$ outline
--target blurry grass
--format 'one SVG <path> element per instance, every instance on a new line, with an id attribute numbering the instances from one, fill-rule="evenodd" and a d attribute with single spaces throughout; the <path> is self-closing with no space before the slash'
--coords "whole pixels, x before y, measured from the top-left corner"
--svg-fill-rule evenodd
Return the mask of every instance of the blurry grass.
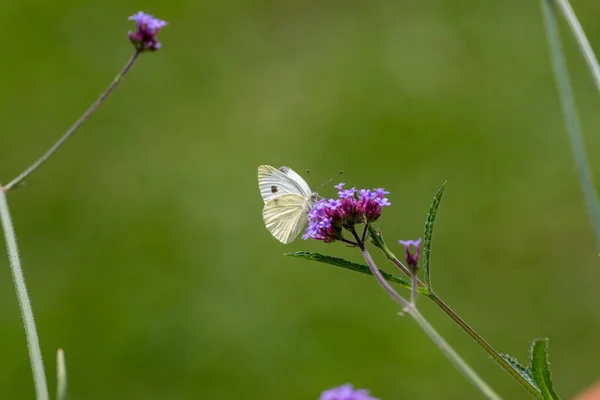
<path id="1" fill-rule="evenodd" d="M 555 0 L 541 0 L 550 48 L 552 62 L 558 86 L 560 100 L 573 155 L 576 163 L 578 176 L 590 217 L 592 225 L 596 235 L 597 251 L 600 251 L 600 206 L 586 154 L 580 123 L 572 89 L 569 80 L 569 75 L 563 51 L 561 45 L 555 11 Z M 595 69 L 599 69 L 596 62 Z"/>
<path id="2" fill-rule="evenodd" d="M 393 206 L 379 223 L 389 240 L 419 236 L 432 194 L 446 178 L 449 182 L 436 228 L 435 251 L 436 290 L 497 348 L 524 360 L 531 337 L 550 335 L 555 384 L 567 398 L 597 377 L 593 351 L 600 320 L 593 305 L 598 272 L 594 244 L 568 153 L 548 62 L 538 4 L 513 1 L 490 3 L 443 1 L 435 4 L 385 1 L 361 4 L 301 2 L 147 2 L 143 8 L 171 23 L 160 36 L 165 47 L 136 66 L 125 85 L 82 131 L 11 200 L 29 286 L 47 360 L 59 346 L 68 353 L 71 398 L 99 399 L 118 395 L 132 399 L 316 398 L 322 389 L 350 381 L 384 399 L 395 398 L 402 389 L 408 398 L 470 398 L 476 395 L 410 322 L 394 317 L 396 309 L 369 278 L 300 264 L 279 254 L 299 250 L 325 251 L 321 245 L 299 241 L 285 247 L 272 240 L 260 218 L 261 201 L 256 184 L 256 166 L 265 163 L 311 169 L 316 183 L 344 168 L 348 184 L 389 188 Z M 50 5 L 2 4 L 0 33 L 9 38 L 0 70 L 6 78 L 0 105 L 0 172 L 11 177 L 37 156 L 83 111 L 130 52 L 125 18 L 140 7 L 130 1 L 78 3 L 63 1 Z M 31 398 L 32 390 L 17 308 L 7 270 L 0 282 L 3 355 L 0 389 L 8 399 Z M 528 397 L 433 307 L 423 311 L 461 354 L 507 399 Z M 598 128 L 596 92 L 590 92 L 583 66 L 573 63 L 573 86 L 582 88 L 579 107 L 587 132 Z M 590 26 L 598 11 L 594 3 L 581 3 L 583 26 Z M 354 251 L 333 245 L 326 252 L 358 261 Z M 589 30 L 591 43 L 599 39 L 595 30 Z M 599 144 L 590 136 L 588 146 Z"/>

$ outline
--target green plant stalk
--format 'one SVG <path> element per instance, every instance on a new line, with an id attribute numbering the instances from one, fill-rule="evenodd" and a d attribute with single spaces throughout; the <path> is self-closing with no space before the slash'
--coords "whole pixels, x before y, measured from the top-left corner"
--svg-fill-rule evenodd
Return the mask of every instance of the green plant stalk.
<path id="1" fill-rule="evenodd" d="M 58 141 L 37 160 L 24 171 L 5 186 L 3 190 L 7 191 L 11 190 L 18 186 L 30 175 L 34 172 L 50 158 L 71 136 L 98 108 L 121 82 L 131 68 L 141 52 L 142 51 L 137 48 L 122 70 L 113 80 L 107 88 L 99 97 L 74 124 L 60 137 Z"/>
<path id="2" fill-rule="evenodd" d="M 600 91 L 600 66 L 592 48 L 568 0 L 554 0 L 555 2 L 560 8 L 567 22 L 570 27 L 577 42 L 585 59 L 592 74 L 598 90 Z"/>
<path id="3" fill-rule="evenodd" d="M 537 399 L 543 399 L 538 389 L 520 375 L 518 371 L 503 358 L 501 354 L 497 351 L 486 341 L 444 302 L 434 293 L 428 291 L 423 282 L 417 279 L 417 283 L 419 287 L 419 292 L 430 299 L 445 313 L 463 329 L 475 342 L 479 344 L 500 367 L 512 377 L 533 397 Z M 408 268 L 402 264 L 392 251 L 387 246 L 380 237 L 375 229 L 371 229 L 369 234 L 374 241 L 375 246 L 381 249 L 388 259 L 410 278 L 410 272 Z"/>
<path id="4" fill-rule="evenodd" d="M 477 374 L 454 350 L 437 332 L 419 312 L 416 308 L 413 307 L 405 311 L 414 319 L 433 342 L 459 371 L 488 399 L 500 399 L 500 396 L 494 392 L 492 388 L 488 386 L 486 382 L 481 379 Z"/>
<path id="5" fill-rule="evenodd" d="M 57 400 L 67 400 L 68 396 L 67 395 L 67 386 L 68 388 L 67 376 L 66 363 L 63 349 L 58 349 L 57 354 Z"/>
<path id="6" fill-rule="evenodd" d="M 28 295 L 20 260 L 18 248 L 14 229 L 6 198 L 6 191 L 0 188 L 0 213 L 12 274 L 24 325 L 33 377 L 37 400 L 49 400 L 47 383 L 34 317 L 30 300 Z"/>
<path id="7" fill-rule="evenodd" d="M 554 0 L 541 0 L 554 72 L 560 96 L 562 110 L 565 118 L 566 128 L 576 164 L 578 175 L 596 238 L 597 251 L 600 251 L 600 206 L 588 162 L 582 137 L 581 129 L 574 98 L 568 75 L 565 58 L 561 46 L 556 17 L 552 4 Z M 571 18 L 567 19 L 577 21 L 573 13 Z"/>
<path id="8" fill-rule="evenodd" d="M 378 269 L 363 242 L 357 240 L 363 256 L 376 280 L 395 301 L 403 307 L 403 312 L 409 314 L 418 324 L 440 350 L 463 375 L 468 380 L 488 399 L 497 400 L 501 399 L 493 390 L 453 349 L 419 312 L 413 303 L 411 303 L 398 294 L 387 282 Z"/>

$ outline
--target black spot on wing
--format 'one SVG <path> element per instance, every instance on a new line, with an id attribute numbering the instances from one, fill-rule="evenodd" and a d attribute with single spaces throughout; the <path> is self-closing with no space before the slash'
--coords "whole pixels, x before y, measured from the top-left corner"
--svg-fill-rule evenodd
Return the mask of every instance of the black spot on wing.
<path id="1" fill-rule="evenodd" d="M 277 186 L 271 186 L 271 193 L 277 193 L 278 191 L 278 190 Z"/>
<path id="2" fill-rule="evenodd" d="M 290 168 L 285 166 L 283 166 L 278 169 L 285 174 L 287 174 L 289 172 Z"/>

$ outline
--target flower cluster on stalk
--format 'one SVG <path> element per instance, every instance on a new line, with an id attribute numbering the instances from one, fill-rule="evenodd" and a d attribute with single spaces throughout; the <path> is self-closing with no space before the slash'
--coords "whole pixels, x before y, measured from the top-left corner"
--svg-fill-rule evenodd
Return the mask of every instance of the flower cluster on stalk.
<path id="1" fill-rule="evenodd" d="M 383 207 L 392 205 L 385 196 L 390 193 L 381 187 L 373 190 L 365 189 L 357 190 L 356 188 L 344 189 L 344 182 L 335 186 L 338 191 L 338 199 L 321 198 L 308 213 L 308 226 L 302 239 L 314 239 L 329 243 L 337 240 L 346 241 L 343 237 L 343 229 L 354 232 L 354 226 L 358 224 L 374 222 L 380 217 Z"/>
<path id="2" fill-rule="evenodd" d="M 160 30 L 162 28 L 168 24 L 164 21 L 156 18 L 149 14 L 139 11 L 138 13 L 131 16 L 128 19 L 136 22 L 137 32 L 132 32 L 130 31 L 128 35 L 131 42 L 139 51 L 157 51 L 161 46 L 161 44 L 156 37 Z"/>
<path id="3" fill-rule="evenodd" d="M 364 389 L 353 389 L 353 385 L 348 383 L 339 387 L 334 388 L 326 391 L 321 394 L 320 400 L 380 400 L 376 398 L 369 395 L 369 391 Z"/>

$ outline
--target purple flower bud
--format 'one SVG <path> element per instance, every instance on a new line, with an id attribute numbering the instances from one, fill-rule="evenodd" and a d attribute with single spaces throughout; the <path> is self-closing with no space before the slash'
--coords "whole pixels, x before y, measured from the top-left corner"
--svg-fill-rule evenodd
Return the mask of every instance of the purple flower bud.
<path id="1" fill-rule="evenodd" d="M 132 32 L 130 31 L 128 35 L 130 40 L 139 51 L 156 51 L 161 47 L 161 43 L 156 38 L 161 28 L 167 25 L 165 21 L 154 18 L 152 15 L 140 11 L 127 19 L 136 21 L 137 32 Z"/>
<path id="2" fill-rule="evenodd" d="M 322 393 L 319 400 L 380 400 L 369 395 L 369 391 L 364 389 L 353 389 L 353 385 L 348 383 L 339 387 L 328 390 Z"/>
<path id="3" fill-rule="evenodd" d="M 411 240 L 403 241 L 399 239 L 399 243 L 405 247 L 406 255 L 406 261 L 409 266 L 413 268 L 417 267 L 420 254 L 420 250 L 421 238 L 420 238 L 415 241 Z M 415 249 L 414 254 L 411 254 L 410 248 L 411 244 Z"/>

